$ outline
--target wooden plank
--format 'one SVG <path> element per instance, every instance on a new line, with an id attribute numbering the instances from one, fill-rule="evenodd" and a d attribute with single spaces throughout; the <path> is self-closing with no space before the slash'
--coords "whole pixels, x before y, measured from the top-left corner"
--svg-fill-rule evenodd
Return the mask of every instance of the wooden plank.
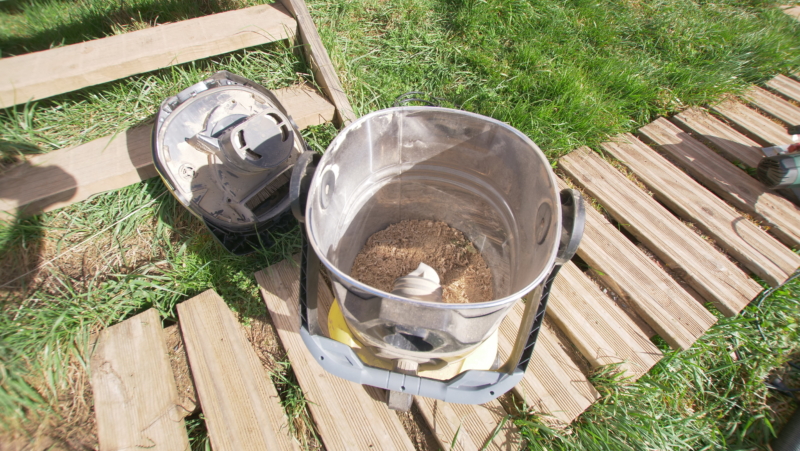
<path id="1" fill-rule="evenodd" d="M 326 49 L 323 44 L 304 0 L 281 0 L 282 4 L 290 11 L 297 20 L 300 36 L 303 43 L 305 52 L 314 76 L 314 80 L 332 102 L 336 109 L 335 124 L 344 127 L 357 118 L 344 91 Z"/>
<path id="2" fill-rule="evenodd" d="M 778 75 L 766 83 L 766 86 L 778 93 L 795 101 L 800 102 L 800 82 L 783 75 Z"/>
<path id="3" fill-rule="evenodd" d="M 671 346 L 678 349 L 687 349 L 716 322 L 716 317 L 709 312 L 648 256 L 621 233 L 615 225 L 593 208 L 586 208 L 586 219 L 584 233 L 577 253 L 595 272 L 602 281 L 628 302 L 633 309 Z M 558 183 L 562 189 L 567 186 L 560 178 Z"/>
<path id="4" fill-rule="evenodd" d="M 495 400 L 482 405 L 469 405 L 449 403 L 429 398 L 415 397 L 414 401 L 442 450 L 448 451 L 509 450 L 515 450 L 520 449 L 521 439 L 512 419 L 506 413 L 499 401 Z"/>
<path id="5" fill-rule="evenodd" d="M 772 286 L 780 286 L 800 265 L 800 257 L 751 222 L 653 150 L 629 133 L 602 144 L 603 149 L 625 164 L 654 194 L 657 199 L 685 219 L 690 221 L 716 241 L 723 250 Z"/>
<path id="6" fill-rule="evenodd" d="M 123 187 L 158 175 L 152 163 L 152 123 L 99 139 L 82 145 L 31 157 L 23 163 L 3 173 L 0 179 L 0 212 L 30 215 L 53 210 L 88 198 L 97 193 Z M 273 91 L 300 128 L 321 124 L 331 120 L 335 111 L 333 105 L 308 86 L 300 85 Z"/>
<path id="7" fill-rule="evenodd" d="M 292 364 L 292 368 L 307 399 L 309 408 L 326 449 L 331 451 L 338 450 L 398 449 L 413 450 L 414 446 L 405 432 L 396 414 L 386 406 L 383 390 L 360 385 L 341 379 L 326 372 L 309 353 L 299 334 L 299 267 L 293 261 L 285 260 L 256 273 L 256 279 L 282 343 Z M 318 297 L 321 318 L 327 318 L 327 309 L 333 300 L 333 296 L 326 284 L 320 283 Z M 327 328 L 327 321 L 322 320 L 320 325 Z"/>
<path id="8" fill-rule="evenodd" d="M 213 448 L 217 451 L 300 450 L 292 436 L 278 394 L 267 373 L 244 334 L 238 321 L 224 302 L 214 290 L 208 290 L 178 305 L 177 309 L 182 333 L 193 377 Z"/>
<path id="9" fill-rule="evenodd" d="M 788 144 L 792 143 L 791 136 L 787 133 L 786 129 L 739 102 L 728 99 L 712 107 L 713 111 L 719 114 L 729 121 L 735 129 L 746 135 L 763 146 L 774 146 Z"/>
<path id="10" fill-rule="evenodd" d="M 335 113 L 335 107 L 329 100 L 324 97 L 315 89 L 308 85 L 302 84 L 272 91 L 301 130 L 311 126 L 320 125 L 332 121 Z"/>
<path id="11" fill-rule="evenodd" d="M 800 125 L 800 108 L 793 104 L 759 87 L 753 86 L 745 92 L 743 97 L 754 106 L 789 125 Z"/>
<path id="12" fill-rule="evenodd" d="M 672 121 L 681 128 L 696 134 L 698 138 L 717 149 L 724 157 L 733 162 L 739 162 L 750 168 L 755 168 L 764 156 L 760 145 L 700 108 L 690 108 L 673 117 Z"/>
<path id="13" fill-rule="evenodd" d="M 190 449 L 174 378 L 167 355 L 167 350 L 159 316 L 155 309 L 151 309 L 100 332 L 95 349 L 91 357 L 91 381 L 93 392 L 100 451 L 115 451 L 125 449 L 148 449 L 162 451 L 182 451 Z"/>
<path id="14" fill-rule="evenodd" d="M 591 195 L 597 199 L 612 216 L 672 269 L 681 271 L 684 279 L 707 300 L 711 302 L 726 316 L 734 316 L 743 308 L 761 291 L 761 287 L 709 244 L 636 186 L 612 166 L 603 160 L 588 148 L 581 148 L 561 158 L 559 167 L 565 170 L 575 182 L 583 186 Z"/>
<path id="15" fill-rule="evenodd" d="M 543 416 L 556 426 L 567 426 L 599 398 L 599 395 L 576 363 L 564 350 L 564 346 L 552 330 L 544 325 L 541 330 L 525 375 L 521 382 L 514 389 L 514 393 L 523 400 L 528 407 L 538 414 Z M 524 309 L 524 305 L 520 300 L 511 310 L 500 326 L 499 347 L 498 353 L 502 362 L 506 360 L 516 338 Z"/>
<path id="16" fill-rule="evenodd" d="M 800 20 L 800 6 L 792 6 L 786 5 L 781 7 L 785 13 L 799 20 Z"/>
<path id="17" fill-rule="evenodd" d="M 769 232 L 785 244 L 793 248 L 800 248 L 800 209 L 792 203 L 768 190 L 765 186 L 664 119 L 661 118 L 640 129 L 643 137 L 656 145 L 674 161 L 697 180 L 713 192 L 744 212 L 751 213 L 766 222 L 770 227 Z"/>
<path id="18" fill-rule="evenodd" d="M 0 60 L 0 73 L 6 74 L 0 82 L 0 107 L 6 107 L 71 91 L 170 66 L 292 37 L 297 24 L 282 6 L 276 5 L 261 5 L 252 7 L 149 28 L 119 35 Z"/>
<path id="19" fill-rule="evenodd" d="M 593 366 L 598 367 L 611 364 L 620 364 L 619 369 L 631 380 L 637 379 L 646 372 L 662 358 L 662 353 L 635 325 L 629 317 L 617 306 L 585 275 L 572 262 L 568 262 L 560 271 L 553 286 L 547 313 Z"/>

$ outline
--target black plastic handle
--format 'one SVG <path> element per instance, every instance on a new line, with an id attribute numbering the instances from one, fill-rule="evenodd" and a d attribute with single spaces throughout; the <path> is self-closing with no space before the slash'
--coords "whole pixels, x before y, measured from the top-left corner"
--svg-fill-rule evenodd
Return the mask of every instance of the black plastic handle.
<path id="1" fill-rule="evenodd" d="M 424 92 L 412 91 L 399 95 L 395 100 L 393 106 L 396 107 L 405 106 L 410 103 L 421 104 L 425 106 L 441 107 L 440 99 L 430 96 Z"/>
<path id="2" fill-rule="evenodd" d="M 302 240 L 300 281 L 299 294 L 301 326 L 306 328 L 312 336 L 322 334 L 318 319 L 317 300 L 317 294 L 319 279 L 320 263 L 319 258 L 311 247 L 305 229 L 305 211 L 309 188 L 318 163 L 320 159 L 319 155 L 312 151 L 306 151 L 299 157 L 292 170 L 289 189 L 289 195 L 292 213 L 300 224 Z"/>
<path id="3" fill-rule="evenodd" d="M 560 201 L 562 209 L 562 223 L 561 238 L 554 266 L 544 284 L 538 309 L 535 317 L 524 348 L 516 367 L 524 372 L 527 368 L 542 325 L 553 282 L 562 266 L 572 258 L 577 250 L 584 232 L 585 218 L 585 209 L 582 196 L 579 191 L 572 189 L 565 189 L 560 192 Z"/>
<path id="4" fill-rule="evenodd" d="M 294 216 L 302 225 L 305 221 L 305 210 L 309 187 L 318 163 L 321 157 L 316 152 L 310 151 L 304 151 L 298 158 L 292 170 L 289 188 L 289 197 L 291 205 L 291 209 Z"/>

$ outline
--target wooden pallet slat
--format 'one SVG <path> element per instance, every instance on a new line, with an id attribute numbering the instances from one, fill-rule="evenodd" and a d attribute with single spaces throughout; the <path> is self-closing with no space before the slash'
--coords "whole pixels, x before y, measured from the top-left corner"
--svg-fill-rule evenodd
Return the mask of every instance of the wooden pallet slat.
<path id="1" fill-rule="evenodd" d="M 88 198 L 97 193 L 123 187 L 157 175 L 152 159 L 152 123 L 127 130 L 118 134 L 98 139 L 82 145 L 31 157 L 25 162 L 3 173 L 0 179 L 0 214 L 12 215 L 19 213 L 30 215 L 53 210 Z M 333 105 L 309 87 L 301 85 L 273 91 L 300 128 L 321 124 L 331 120 L 334 113 Z"/>
<path id="2" fill-rule="evenodd" d="M 618 307 L 585 275 L 572 262 L 568 262 L 560 271 L 553 285 L 547 313 L 594 367 L 612 364 L 620 364 L 620 368 L 630 380 L 635 380 L 644 374 L 662 358 L 663 354 L 633 323 L 631 319 Z"/>
<path id="3" fill-rule="evenodd" d="M 297 23 L 281 5 L 261 5 L 253 7 L 206 16 L 43 51 L 0 59 L 0 73 L 6 74 L 0 82 L 0 107 L 2 108 L 71 91 L 170 66 L 234 51 L 244 48 L 293 37 Z"/>
<path id="4" fill-rule="evenodd" d="M 336 108 L 336 124 L 343 127 L 355 120 L 356 116 L 343 89 L 326 49 L 323 44 L 306 5 L 304 0 L 280 0 L 283 4 L 293 15 L 297 19 L 301 40 L 306 46 L 306 50 L 313 74 L 317 83 Z"/>
<path id="5" fill-rule="evenodd" d="M 602 148 L 624 164 L 652 191 L 657 199 L 685 219 L 691 221 L 717 242 L 722 249 L 751 271 L 773 286 L 781 285 L 800 265 L 800 257 L 734 210 L 723 201 L 699 184 L 648 146 L 629 134 L 624 134 L 611 141 L 602 144 Z"/>
<path id="6" fill-rule="evenodd" d="M 697 108 L 690 108 L 673 117 L 672 121 L 681 128 L 696 134 L 701 139 L 715 147 L 724 157 L 733 162 L 739 162 L 750 168 L 755 168 L 764 156 L 759 144 L 719 120 L 704 110 Z"/>
<path id="7" fill-rule="evenodd" d="M 115 451 L 125 449 L 150 449 L 160 451 L 183 451 L 189 449 L 188 435 L 185 428 L 183 410 L 179 405 L 177 389 L 168 358 L 160 317 L 154 308 L 142 313 L 100 332 L 91 360 L 91 382 L 93 391 L 99 446 L 100 451 Z"/>
<path id="8" fill-rule="evenodd" d="M 800 124 L 800 108 L 773 94 L 759 87 L 753 86 L 744 93 L 744 98 L 753 105 L 770 115 L 790 125 L 796 125 Z"/>
<path id="9" fill-rule="evenodd" d="M 292 436 L 278 394 L 267 373 L 244 334 L 237 319 L 216 292 L 209 290 L 177 305 L 177 309 L 185 346 L 193 377 L 213 448 L 217 451 L 300 450 Z"/>
<path id="10" fill-rule="evenodd" d="M 693 177 L 717 195 L 742 211 L 753 214 L 764 221 L 771 227 L 769 232 L 785 244 L 793 248 L 800 248 L 800 208 L 769 190 L 762 184 L 663 118 L 661 118 L 640 129 L 643 137 L 654 144 Z"/>
<path id="11" fill-rule="evenodd" d="M 800 20 L 800 6 L 782 6 L 783 11 L 787 14 L 799 20 Z"/>
<path id="12" fill-rule="evenodd" d="M 574 181 L 582 186 L 603 205 L 610 214 L 669 266 L 675 270 L 681 270 L 686 281 L 707 300 L 713 303 L 724 315 L 733 316 L 743 308 L 761 291 L 761 287 L 698 235 L 692 231 L 609 164 L 587 148 L 581 148 L 561 158 L 559 166 L 567 172 Z"/>
<path id="13" fill-rule="evenodd" d="M 595 209 L 587 207 L 584 234 L 577 252 L 603 282 L 626 300 L 637 313 L 672 347 L 678 349 L 687 349 L 716 322 L 716 317 L 710 313 L 649 257 L 640 249 L 625 237 L 617 228 Z M 566 184 L 559 180 L 560 187 L 565 188 Z"/>
<path id="14" fill-rule="evenodd" d="M 763 146 L 774 146 L 788 144 L 792 143 L 791 137 L 784 128 L 750 108 L 737 101 L 728 99 L 712 107 L 712 110 L 731 122 L 734 128 L 743 133 Z"/>
<path id="15" fill-rule="evenodd" d="M 556 426 L 564 426 L 569 424 L 599 398 L 598 393 L 578 366 L 564 350 L 561 343 L 553 331 L 548 328 L 546 320 L 540 332 L 527 370 L 522 380 L 514 389 L 514 393 L 532 410 L 549 418 Z M 519 300 L 500 325 L 499 347 L 498 351 L 501 361 L 506 360 L 516 338 L 524 309 L 524 304 Z"/>
<path id="16" fill-rule="evenodd" d="M 383 391 L 372 387 L 358 385 L 327 373 L 309 353 L 299 334 L 299 267 L 293 261 L 285 260 L 256 273 L 256 279 L 282 343 L 292 364 L 292 368 L 307 399 L 309 408 L 326 449 L 330 450 L 379 449 L 393 449 L 414 450 L 413 446 L 395 413 L 389 410 L 384 401 Z M 327 309 L 333 300 L 333 296 L 326 284 L 320 283 L 318 298 L 321 318 L 327 318 Z M 320 325 L 327 328 L 326 322 L 322 321 Z"/>
<path id="17" fill-rule="evenodd" d="M 800 83 L 784 75 L 778 75 L 766 83 L 766 86 L 778 93 L 800 103 Z M 800 11 L 800 7 L 796 8 Z"/>
<path id="18" fill-rule="evenodd" d="M 520 437 L 517 429 L 499 401 L 495 400 L 482 405 L 469 405 L 449 403 L 429 398 L 415 397 L 414 402 L 434 435 L 441 449 L 447 451 L 512 450 L 520 449 Z"/>

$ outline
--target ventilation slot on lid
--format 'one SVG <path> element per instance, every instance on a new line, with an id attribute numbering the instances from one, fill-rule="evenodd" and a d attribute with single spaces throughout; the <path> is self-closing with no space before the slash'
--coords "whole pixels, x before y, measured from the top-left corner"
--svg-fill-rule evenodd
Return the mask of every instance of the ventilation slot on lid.
<path id="1" fill-rule="evenodd" d="M 257 216 L 263 214 L 276 205 L 288 195 L 290 176 L 290 172 L 284 172 L 262 188 L 244 204 Z"/>

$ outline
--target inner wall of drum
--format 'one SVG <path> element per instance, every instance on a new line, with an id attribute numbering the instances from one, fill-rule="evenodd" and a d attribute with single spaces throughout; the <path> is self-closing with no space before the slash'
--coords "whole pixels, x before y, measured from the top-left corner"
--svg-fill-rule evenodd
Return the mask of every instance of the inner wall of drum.
<path id="1" fill-rule="evenodd" d="M 334 276 L 349 275 L 356 256 L 372 234 L 402 220 L 439 220 L 461 231 L 480 251 L 492 273 L 495 300 L 514 295 L 522 296 L 549 272 L 559 239 L 558 195 L 552 171 L 544 155 L 533 142 L 514 129 L 498 121 L 464 111 L 425 107 L 406 107 L 384 110 L 362 117 L 343 130 L 332 143 L 321 160 L 310 188 L 306 217 L 309 236 L 316 249 L 333 267 Z"/>
<path id="2" fill-rule="evenodd" d="M 336 251 L 328 254 L 327 258 L 345 274 L 350 274 L 355 258 L 371 235 L 403 220 L 427 220 L 442 221 L 462 232 L 481 253 L 492 273 L 494 296 L 498 298 L 512 294 L 510 283 L 512 279 L 511 269 L 515 261 L 515 232 L 511 212 L 503 208 L 502 202 L 489 186 L 481 186 L 480 181 L 454 168 L 431 164 L 420 164 L 401 174 L 375 174 L 374 178 L 366 181 L 354 198 L 353 215 L 346 216 L 342 228 L 341 239 Z"/>

